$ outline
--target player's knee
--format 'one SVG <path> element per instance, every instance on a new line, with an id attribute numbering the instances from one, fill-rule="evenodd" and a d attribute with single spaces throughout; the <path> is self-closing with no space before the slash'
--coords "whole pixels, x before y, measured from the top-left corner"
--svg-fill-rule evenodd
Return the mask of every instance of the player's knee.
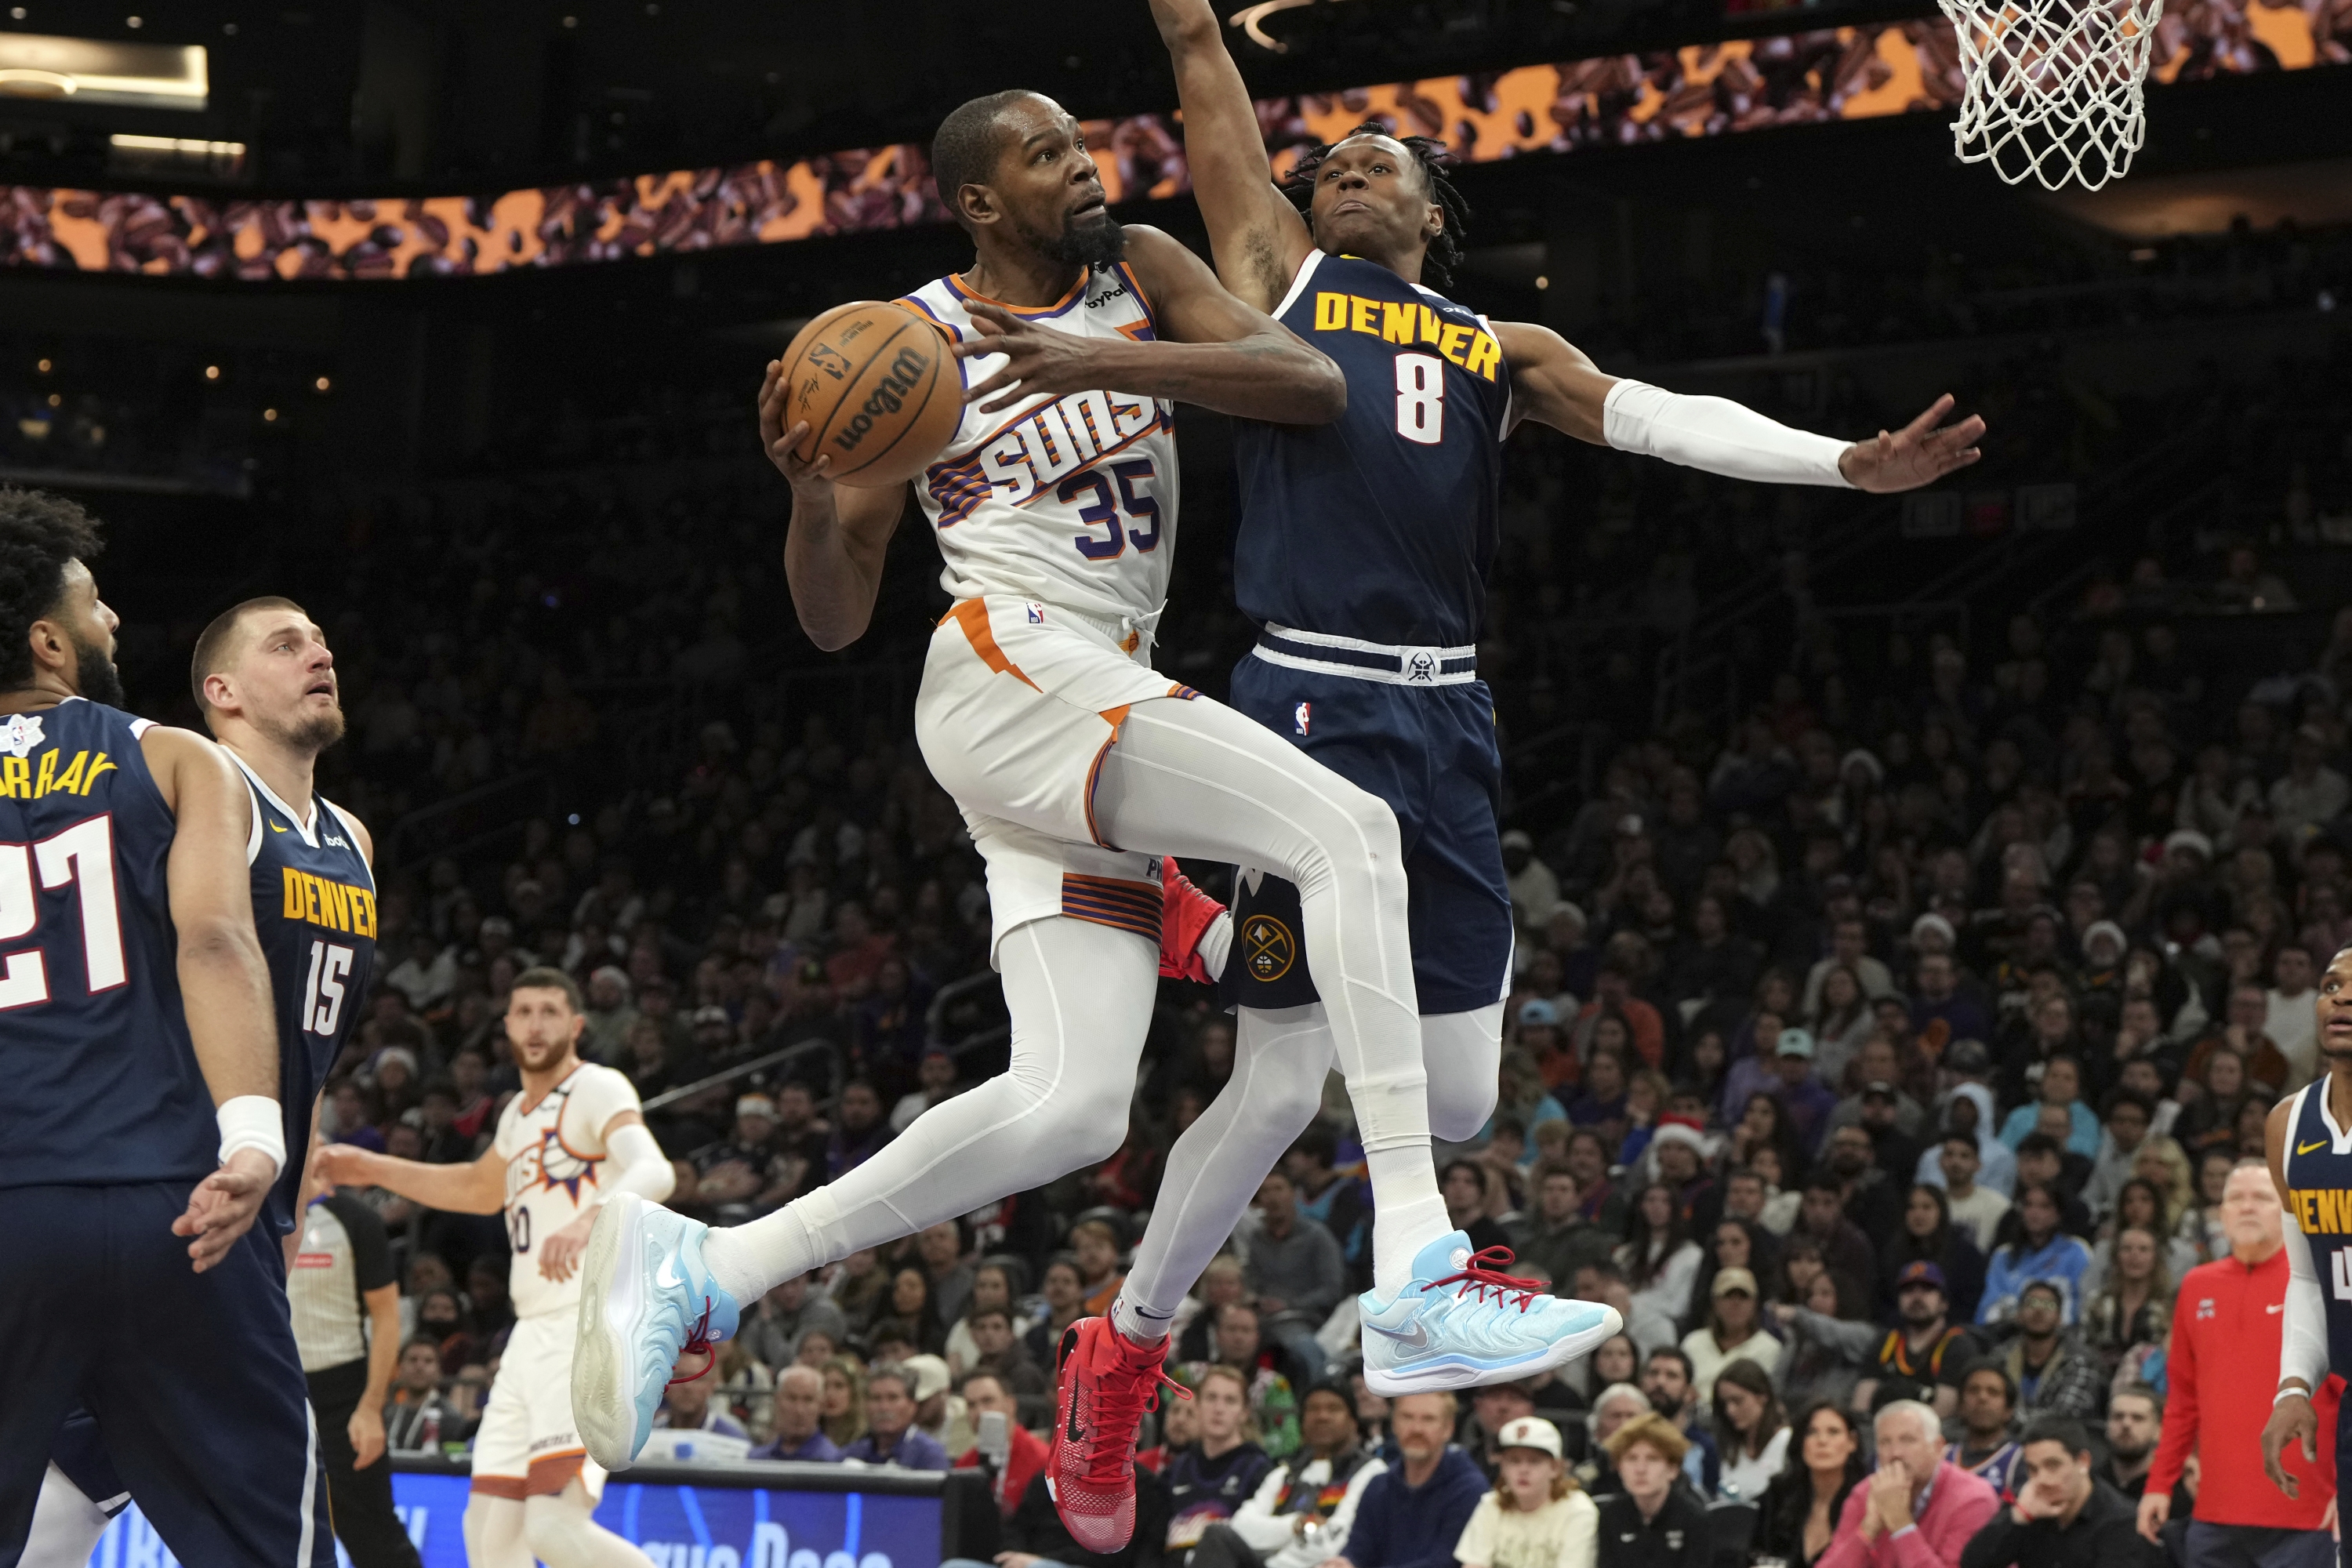
<path id="1" fill-rule="evenodd" d="M 1402 898 L 1405 884 L 1399 829 L 1392 809 L 1378 796 L 1349 782 L 1334 778 L 1325 798 L 1330 808 L 1293 876 L 1304 893 L 1338 884 L 1350 897 Z M 1369 889 L 1359 883 L 1358 878 L 1369 880 Z"/>
<path id="2" fill-rule="evenodd" d="M 1447 1142 L 1466 1142 L 1477 1137 L 1496 1108 L 1498 1084 L 1492 1073 L 1478 1080 L 1463 1074 L 1439 1073 L 1428 1085 L 1428 1111 L 1432 1138 Z"/>
<path id="3" fill-rule="evenodd" d="M 1126 1140 L 1131 1107 L 1129 1095 L 1107 1087 L 1060 1096 L 1045 1134 L 1048 1147 L 1066 1149 L 1077 1164 L 1091 1165 L 1111 1158 Z"/>
<path id="4" fill-rule="evenodd" d="M 524 1521 L 524 1541 L 533 1557 L 553 1568 L 572 1568 L 572 1563 L 584 1565 L 590 1562 L 586 1550 L 589 1519 L 587 1513 L 562 1496 L 542 1496 L 527 1499 Z"/>

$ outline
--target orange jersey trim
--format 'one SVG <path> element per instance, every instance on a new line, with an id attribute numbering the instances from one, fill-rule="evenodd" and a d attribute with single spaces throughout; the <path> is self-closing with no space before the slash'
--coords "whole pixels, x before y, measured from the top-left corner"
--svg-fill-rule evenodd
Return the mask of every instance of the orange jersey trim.
<path id="1" fill-rule="evenodd" d="M 974 652 L 991 670 L 1001 674 L 1010 674 L 1035 690 L 1043 690 L 1003 653 L 993 637 L 984 601 L 976 598 L 961 601 L 951 608 L 945 618 L 954 620 L 963 630 Z"/>
<path id="2" fill-rule="evenodd" d="M 1063 877 L 1061 913 L 1065 916 L 1130 931 L 1149 939 L 1157 946 L 1160 937 L 1163 905 L 1161 889 L 1150 882 L 1066 873 Z"/>
<path id="3" fill-rule="evenodd" d="M 949 288 L 965 300 L 989 304 L 1021 317 L 1044 316 L 1065 311 L 1082 296 L 1093 275 L 1091 270 L 1082 268 L 1078 278 L 1066 293 L 1051 304 L 1038 307 L 1022 307 L 978 293 L 962 283 L 961 274 L 950 274 L 944 280 Z"/>
<path id="4" fill-rule="evenodd" d="M 528 1481 L 522 1478 L 476 1474 L 472 1477 L 470 1489 L 475 1493 L 520 1501 L 526 1498 Z"/>
<path id="5" fill-rule="evenodd" d="M 582 1474 L 585 1458 L 584 1448 L 575 1448 L 544 1455 L 530 1460 L 524 1488 L 525 1496 L 550 1496 L 562 1493 L 572 1479 Z"/>

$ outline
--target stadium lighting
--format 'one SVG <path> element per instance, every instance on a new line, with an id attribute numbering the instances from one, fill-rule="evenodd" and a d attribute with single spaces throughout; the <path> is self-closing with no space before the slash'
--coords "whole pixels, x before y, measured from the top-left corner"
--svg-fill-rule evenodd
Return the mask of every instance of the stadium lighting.
<path id="1" fill-rule="evenodd" d="M 208 105 L 207 51 L 201 46 L 140 44 L 45 35 L 0 34 L 0 96 L 199 111 Z"/>

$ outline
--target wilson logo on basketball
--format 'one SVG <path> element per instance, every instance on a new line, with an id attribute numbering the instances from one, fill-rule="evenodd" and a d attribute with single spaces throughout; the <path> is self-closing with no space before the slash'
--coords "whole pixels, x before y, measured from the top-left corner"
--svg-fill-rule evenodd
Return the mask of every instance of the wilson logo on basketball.
<path id="1" fill-rule="evenodd" d="M 845 452 L 854 452 L 879 417 L 898 413 L 908 396 L 918 386 L 932 364 L 929 358 L 912 346 L 901 348 L 858 412 L 832 436 L 833 443 Z"/>

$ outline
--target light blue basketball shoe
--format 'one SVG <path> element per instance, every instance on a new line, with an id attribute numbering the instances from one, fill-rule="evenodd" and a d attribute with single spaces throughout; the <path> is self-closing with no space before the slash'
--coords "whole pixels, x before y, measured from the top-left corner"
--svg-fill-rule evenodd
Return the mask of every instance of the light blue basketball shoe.
<path id="1" fill-rule="evenodd" d="M 1539 1280 L 1516 1279 L 1499 1271 L 1514 1258 L 1510 1248 L 1498 1247 L 1474 1252 L 1467 1234 L 1458 1231 L 1426 1245 L 1415 1258 L 1412 1282 L 1387 1302 L 1370 1291 L 1359 1297 L 1366 1385 L 1382 1396 L 1472 1387 L 1522 1379 L 1584 1356 L 1623 1327 L 1620 1314 L 1609 1306 L 1553 1296 Z"/>
<path id="2" fill-rule="evenodd" d="M 574 1422 L 590 1458 L 609 1471 L 627 1469 L 646 1441 L 680 1355 L 711 1352 L 712 1342 L 732 1337 L 740 1322 L 739 1304 L 713 1279 L 702 1258 L 708 1226 L 626 1192 L 615 1194 L 600 1208 L 583 1258 L 572 1390 Z"/>

